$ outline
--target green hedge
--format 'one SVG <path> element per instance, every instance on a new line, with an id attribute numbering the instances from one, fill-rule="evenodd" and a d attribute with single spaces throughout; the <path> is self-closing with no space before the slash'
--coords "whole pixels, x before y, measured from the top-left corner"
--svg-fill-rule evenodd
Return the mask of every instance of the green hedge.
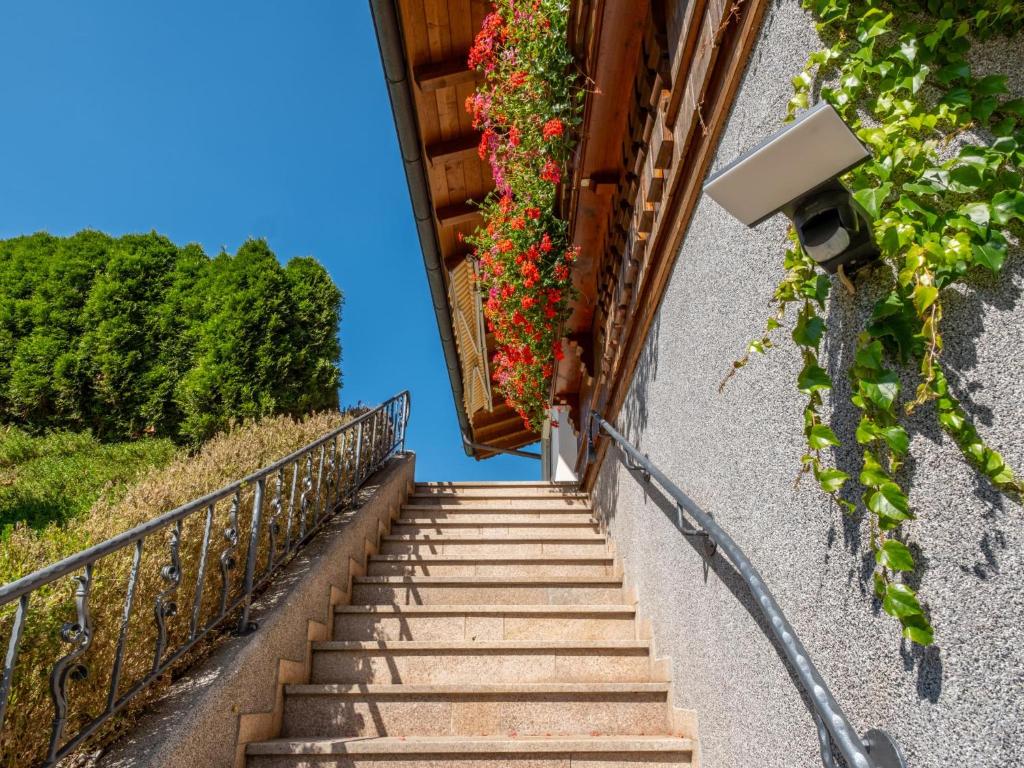
<path id="1" fill-rule="evenodd" d="M 294 258 L 283 267 L 263 240 L 248 240 L 234 256 L 224 252 L 211 259 L 195 243 L 180 247 L 155 232 L 115 238 L 88 229 L 63 239 L 43 233 L 0 241 L 0 420 L 33 429 L 87 429 L 104 441 L 153 435 L 196 444 L 237 420 L 277 413 L 299 414 L 336 407 L 340 383 L 338 327 L 343 296 L 323 267 L 311 258 Z"/>

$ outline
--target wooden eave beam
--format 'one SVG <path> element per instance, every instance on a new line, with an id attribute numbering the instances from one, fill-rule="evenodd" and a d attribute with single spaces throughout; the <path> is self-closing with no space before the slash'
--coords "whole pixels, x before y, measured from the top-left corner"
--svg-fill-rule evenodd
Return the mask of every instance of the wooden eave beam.
<path id="1" fill-rule="evenodd" d="M 477 442 L 486 443 L 492 442 L 495 438 L 500 439 L 507 436 L 511 433 L 522 431 L 522 419 L 518 415 L 513 413 L 511 416 L 506 417 L 499 421 L 482 424 L 474 427 L 474 436 Z"/>
<path id="2" fill-rule="evenodd" d="M 477 150 L 479 143 L 479 135 L 474 133 L 458 136 L 452 139 L 440 141 L 430 144 L 426 149 L 426 154 L 431 165 L 452 161 L 472 159 L 477 157 Z"/>
<path id="3" fill-rule="evenodd" d="M 481 214 L 479 208 L 475 205 L 468 203 L 460 203 L 439 207 L 436 211 L 436 215 L 439 223 L 442 227 L 449 226 L 455 226 L 475 221 L 480 218 Z"/>
<path id="4" fill-rule="evenodd" d="M 477 72 L 468 68 L 466 54 L 442 62 L 421 64 L 413 68 L 413 77 L 420 91 L 424 93 L 429 93 L 443 88 L 456 86 L 464 83 L 475 82 L 477 78 Z"/>

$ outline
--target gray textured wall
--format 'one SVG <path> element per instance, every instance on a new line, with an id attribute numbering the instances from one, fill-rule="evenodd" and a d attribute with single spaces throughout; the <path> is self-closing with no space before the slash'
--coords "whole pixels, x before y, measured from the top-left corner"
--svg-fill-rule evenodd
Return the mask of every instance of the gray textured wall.
<path id="1" fill-rule="evenodd" d="M 618 424 L 672 478 L 731 532 L 762 573 L 858 730 L 880 726 L 897 735 L 913 768 L 967 765 L 977 768 L 1024 765 L 1024 509 L 994 493 L 967 465 L 926 408 L 911 422 L 912 456 L 902 477 L 920 518 L 906 527 L 921 551 L 920 594 L 930 607 L 938 642 L 927 651 L 900 640 L 898 624 L 881 612 L 870 590 L 871 560 L 864 521 L 847 519 L 824 499 L 812 481 L 793 487 L 803 448 L 801 421 L 802 399 L 793 386 L 801 363 L 783 328 L 779 348 L 749 364 L 720 395 L 717 384 L 749 339 L 760 335 L 774 287 L 781 277 L 787 222 L 779 217 L 748 231 L 706 198 L 700 202 Z M 698 710 L 705 768 L 820 766 L 813 722 L 776 651 L 759 629 L 743 587 L 720 556 L 705 580 L 700 557 L 611 451 L 594 492 L 646 616 L 652 619 L 658 653 L 672 656 L 677 704 Z M 946 300 L 944 360 L 956 390 L 984 436 L 1019 470 L 1024 470 L 1024 254 L 1012 253 L 1002 282 L 979 276 Z M 777 128 L 790 92 L 790 79 L 817 43 L 812 21 L 795 0 L 780 0 L 770 9 L 716 157 L 717 168 Z M 864 317 L 883 287 L 869 279 L 851 299 L 838 290 L 826 317 L 830 330 L 822 358 L 838 387 L 825 409 L 846 447 L 834 457 L 840 467 L 856 467 L 859 455 L 853 436 L 858 414 L 850 403 L 845 368 Z M 1016 94 L 1024 96 L 1024 49 L 1020 38 L 987 46 L 973 54 L 979 69 L 1009 73 Z"/>

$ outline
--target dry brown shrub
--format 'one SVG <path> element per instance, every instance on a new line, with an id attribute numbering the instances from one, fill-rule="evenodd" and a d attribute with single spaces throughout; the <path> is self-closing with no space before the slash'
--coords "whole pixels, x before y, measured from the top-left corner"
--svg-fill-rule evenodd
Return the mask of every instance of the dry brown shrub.
<path id="1" fill-rule="evenodd" d="M 99 501 L 68 540 L 75 547 L 100 542 L 233 482 L 312 442 L 352 417 L 336 412 L 313 415 L 299 422 L 283 416 L 245 424 L 209 441 L 196 455 L 181 458 L 145 477 L 114 503 Z M 74 582 L 65 577 L 32 593 L 5 721 L 0 732 L 0 764 L 8 768 L 36 765 L 46 758 L 54 714 L 49 678 L 55 662 L 75 647 L 59 638 L 63 623 L 75 621 Z M 79 660 L 88 670 L 86 677 L 68 682 L 68 712 L 63 742 L 107 708 L 114 660 L 121 630 L 134 549 L 131 545 L 95 562 L 89 598 L 93 641 Z M 220 616 L 221 557 L 231 545 L 224 535 L 231 504 L 230 496 L 213 504 L 203 589 L 196 588 L 207 511 L 201 510 L 182 521 L 179 586 L 165 597 L 177 606 L 176 615 L 166 618 L 169 652 L 188 641 L 193 615 L 200 629 Z M 171 526 L 145 539 L 130 619 L 125 632 L 125 654 L 117 691 L 120 698 L 153 669 L 156 652 L 156 617 L 158 595 L 173 585 L 161 577 L 161 569 L 171 563 Z M 18 559 L 35 569 L 49 564 L 62 545 L 43 541 L 29 529 L 15 529 L 7 546 L 19 548 Z M 250 531 L 253 486 L 240 492 L 239 541 L 235 551 L 236 567 L 229 572 L 229 601 L 239 594 Z M 159 695 L 169 682 L 166 673 L 122 711 L 122 720 Z M 293 476 L 290 466 L 283 479 L 280 542 L 288 533 L 286 522 Z M 6 648 L 13 624 L 14 604 L 0 610 L 0 647 Z M 269 565 L 267 526 L 261 524 L 257 578 Z M 276 476 L 267 480 L 263 514 L 270 513 L 276 489 Z M 339 475 L 344 483 L 352 460 L 351 449 L 341 462 L 339 446 Z M 315 476 L 319 454 L 318 450 L 310 456 Z M 116 718 L 102 729 L 107 733 L 117 726 Z M 296 478 L 298 501 L 303 477 Z M 295 536 L 299 525 L 296 518 L 290 535 Z"/>

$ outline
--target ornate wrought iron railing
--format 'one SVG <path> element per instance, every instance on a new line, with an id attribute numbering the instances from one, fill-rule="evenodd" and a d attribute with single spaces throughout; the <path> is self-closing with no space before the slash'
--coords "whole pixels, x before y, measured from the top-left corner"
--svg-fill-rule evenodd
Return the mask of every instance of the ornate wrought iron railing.
<path id="1" fill-rule="evenodd" d="M 256 630 L 249 614 L 253 595 L 338 511 L 350 502 L 371 474 L 404 448 L 410 405 L 409 392 L 403 392 L 259 471 L 112 538 L 0 588 L 0 625 L 7 637 L 0 688 L 0 741 L 10 713 L 33 716 L 33 727 L 50 731 L 46 754 L 13 754 L 8 733 L 4 760 L 53 766 L 96 732 L 207 635 L 234 622 L 237 634 Z M 27 656 L 26 643 L 31 643 L 32 668 L 24 674 L 49 676 L 49 712 L 28 712 L 24 708 L 42 709 L 39 702 L 18 701 L 19 658 Z M 72 619 L 61 626 L 33 626 L 33 606 L 48 607 L 48 615 L 63 600 Z M 93 605 L 89 599 L 101 579 L 105 597 L 117 592 L 121 599 Z M 39 645 L 55 649 L 51 666 L 39 667 Z M 142 602 L 149 602 L 148 617 Z"/>
<path id="2" fill-rule="evenodd" d="M 765 620 L 765 625 L 786 658 L 810 705 L 817 729 L 822 762 L 825 768 L 836 768 L 832 748 L 838 751 L 849 768 L 906 768 L 906 764 L 898 745 L 888 733 L 880 729 L 869 729 L 861 739 L 834 697 L 797 634 L 757 570 L 743 551 L 716 521 L 663 474 L 654 464 L 598 413 L 593 413 L 586 446 L 588 451 L 587 462 L 593 454 L 593 444 L 602 430 L 623 453 L 625 466 L 646 484 L 654 480 L 676 504 L 677 526 L 684 535 L 704 538 L 703 556 L 710 559 L 719 550 L 729 559 L 748 588 Z M 696 522 L 696 526 L 685 519 L 684 511 Z"/>

